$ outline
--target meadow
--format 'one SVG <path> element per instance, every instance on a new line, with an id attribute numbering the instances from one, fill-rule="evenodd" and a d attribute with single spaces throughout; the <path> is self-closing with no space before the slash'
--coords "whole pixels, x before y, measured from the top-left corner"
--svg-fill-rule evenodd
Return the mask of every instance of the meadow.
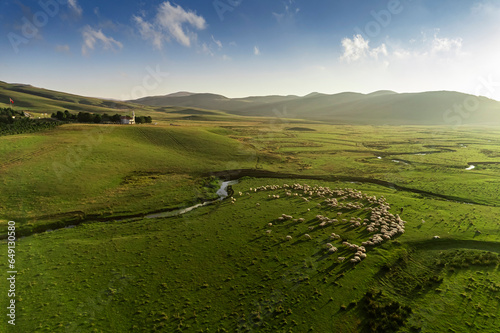
<path id="1" fill-rule="evenodd" d="M 219 114 L 200 114 L 195 110 L 190 113 L 166 113 L 157 125 L 126 126 L 71 124 L 43 132 L 0 137 L 2 233 L 9 220 L 15 220 L 20 235 L 16 248 L 18 267 L 18 317 L 15 332 L 120 332 L 124 331 L 197 332 L 496 332 L 498 326 L 500 287 L 498 271 L 500 244 L 500 203 L 498 171 L 500 160 L 500 138 L 497 128 L 329 125 L 288 119 L 230 117 Z M 374 237 L 365 225 L 353 226 L 354 220 L 371 224 L 370 208 L 378 206 L 371 197 L 384 198 L 391 208 L 387 212 L 405 221 L 404 231 L 374 246 L 366 245 L 366 259 L 351 263 L 355 254 L 343 242 L 360 245 Z M 148 213 L 186 207 L 215 197 L 218 179 L 241 178 L 233 187 L 235 200 L 227 199 L 172 218 L 141 219 Z M 364 195 L 361 200 L 340 194 L 324 197 L 284 186 L 304 183 L 314 188 L 355 189 Z M 364 205 L 355 209 L 328 205 L 327 197 L 344 204 L 360 202 Z M 321 226 L 318 214 L 338 221 Z M 276 185 L 275 189 L 254 190 L 267 185 Z M 6 262 L 6 250 L 0 253 L 2 265 Z"/>

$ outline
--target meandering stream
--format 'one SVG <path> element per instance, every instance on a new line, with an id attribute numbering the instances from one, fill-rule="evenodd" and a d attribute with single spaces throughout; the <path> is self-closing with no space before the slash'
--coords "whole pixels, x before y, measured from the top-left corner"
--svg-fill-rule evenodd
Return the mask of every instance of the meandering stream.
<path id="1" fill-rule="evenodd" d="M 239 182 L 236 180 L 229 181 L 224 181 L 219 188 L 216 193 L 220 198 L 216 200 L 207 201 L 185 208 L 162 212 L 146 215 L 143 217 L 150 219 L 170 217 L 181 215 L 191 211 L 197 208 L 209 205 L 221 200 L 225 199 L 228 195 L 227 189 L 229 185 L 233 185 Z"/>
<path id="2" fill-rule="evenodd" d="M 369 183 L 378 185 L 401 191 L 410 192 L 423 195 L 462 203 L 470 204 L 485 205 L 465 198 L 444 195 L 402 186 L 382 180 L 362 177 L 354 177 L 327 175 L 305 175 L 299 174 L 281 173 L 263 170 L 249 169 L 237 169 L 210 173 L 204 176 L 214 176 L 220 179 L 224 179 L 216 193 L 219 198 L 215 200 L 209 200 L 192 206 L 166 211 L 161 211 L 152 213 L 145 215 L 133 215 L 114 218 L 103 218 L 87 216 L 74 221 L 71 221 L 69 225 L 58 227 L 51 229 L 51 226 L 47 226 L 47 229 L 31 233 L 29 235 L 46 231 L 54 231 L 63 228 L 71 228 L 81 223 L 89 221 L 101 222 L 116 221 L 131 221 L 141 220 L 145 218 L 149 219 L 164 218 L 179 216 L 201 207 L 211 205 L 225 199 L 228 195 L 228 187 L 237 183 L 240 178 L 245 176 L 259 178 L 275 178 L 304 179 L 324 181 L 334 181 L 364 183 Z M 2 234 L 0 239 L 5 239 L 8 234 Z M 497 162 L 490 162 L 496 164 Z"/>

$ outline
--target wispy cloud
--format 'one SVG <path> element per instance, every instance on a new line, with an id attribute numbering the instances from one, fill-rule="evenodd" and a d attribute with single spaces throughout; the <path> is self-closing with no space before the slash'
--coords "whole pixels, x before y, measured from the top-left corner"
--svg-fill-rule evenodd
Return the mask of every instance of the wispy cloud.
<path id="1" fill-rule="evenodd" d="M 437 34 L 436 34 L 432 42 L 432 47 L 431 52 L 434 53 L 453 53 L 458 54 L 461 52 L 462 46 L 463 41 L 462 38 L 457 38 L 453 39 L 447 38 L 441 38 L 437 36 Z"/>
<path id="2" fill-rule="evenodd" d="M 211 49 L 206 43 L 202 43 L 201 48 L 201 52 L 205 53 L 206 54 L 212 56 L 214 56 L 214 54 Z"/>
<path id="3" fill-rule="evenodd" d="M 193 28 L 197 30 L 204 30 L 206 27 L 206 22 L 204 18 L 191 11 L 183 9 L 180 5 L 172 5 L 168 1 L 161 4 L 154 19 L 150 22 L 146 21 L 142 16 L 134 16 L 133 18 L 136 23 L 143 38 L 151 40 L 156 48 L 161 49 L 164 41 L 170 41 L 171 38 L 175 39 L 179 44 L 190 47 L 193 41 L 197 39 L 197 34 L 193 32 L 188 28 Z"/>
<path id="4" fill-rule="evenodd" d="M 81 7 L 78 3 L 77 0 L 68 0 L 68 5 L 72 10 L 75 13 L 79 16 L 81 16 L 83 12 L 82 8 Z"/>
<path id="5" fill-rule="evenodd" d="M 216 40 L 212 34 L 211 38 L 212 37 L 213 42 L 217 45 L 219 49 L 223 47 L 222 42 L 220 40 Z"/>
<path id="6" fill-rule="evenodd" d="M 160 30 L 155 28 L 153 24 L 146 21 L 140 16 L 134 16 L 133 18 L 138 27 L 140 33 L 143 39 L 149 39 L 153 43 L 154 47 L 158 49 L 162 49 L 163 41 L 165 39 L 164 34 Z"/>
<path id="7" fill-rule="evenodd" d="M 462 37 L 451 38 L 438 36 L 440 30 L 437 30 L 432 38 L 427 38 L 426 34 L 422 32 L 422 39 L 418 41 L 414 39 L 410 40 L 407 46 L 403 47 L 388 40 L 388 44 L 384 43 L 375 48 L 369 46 L 370 41 L 364 39 L 361 35 L 357 35 L 352 38 L 344 38 L 341 43 L 343 50 L 340 60 L 349 63 L 367 60 L 382 60 L 385 64 L 389 61 L 415 59 L 432 59 L 436 60 L 441 59 L 448 59 L 462 56 L 465 53 L 462 51 L 463 41 Z"/>
<path id="8" fill-rule="evenodd" d="M 259 47 L 258 46 L 254 46 L 254 55 L 259 56 L 261 54 L 260 51 Z"/>
<path id="9" fill-rule="evenodd" d="M 121 42 L 117 41 L 111 37 L 106 36 L 100 29 L 96 30 L 87 25 L 83 28 L 82 33 L 83 42 L 82 47 L 82 55 L 88 55 L 89 51 L 95 49 L 96 45 L 100 45 L 104 50 L 112 50 L 114 51 L 123 47 L 123 45 Z"/>

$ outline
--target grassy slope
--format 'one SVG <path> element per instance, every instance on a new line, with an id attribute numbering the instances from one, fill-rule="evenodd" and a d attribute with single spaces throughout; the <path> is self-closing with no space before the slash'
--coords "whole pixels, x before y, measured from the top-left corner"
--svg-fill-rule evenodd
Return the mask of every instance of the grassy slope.
<path id="1" fill-rule="evenodd" d="M 223 112 L 202 110 L 196 108 L 176 107 L 151 107 L 132 103 L 81 96 L 19 84 L 10 84 L 0 81 L 0 107 L 9 107 L 9 97 L 14 100 L 14 108 L 17 110 L 29 111 L 34 116 L 46 117 L 43 113 L 51 114 L 59 111 L 63 111 L 67 110 L 74 113 L 80 112 L 105 113 L 111 114 L 122 113 L 129 114 L 134 110 L 138 116 L 147 115 L 152 116 L 155 122 L 160 121 L 167 121 L 182 122 L 188 120 L 215 121 L 241 121 L 242 117 L 230 115 L 230 116 Z M 244 120 L 248 121 L 249 117 Z"/>
<path id="2" fill-rule="evenodd" d="M 131 104 L 129 104 L 117 101 L 113 101 L 81 96 L 43 89 L 27 85 L 9 84 L 4 82 L 0 82 L 0 106 L 9 107 L 9 98 L 14 99 L 14 107 L 38 113 L 49 113 L 67 110 L 77 112 L 81 111 L 103 113 L 115 113 L 118 111 L 127 111 L 131 110 Z"/>
<path id="3" fill-rule="evenodd" d="M 65 125 L 54 130 L 39 134 L 1 137 L 2 180 L 1 195 L 10 199 L 2 202 L 2 215 L 32 223 L 43 216 L 77 211 L 115 215 L 145 212 L 173 207 L 198 200 L 204 196 L 196 185 L 197 175 L 214 169 L 224 169 L 236 162 L 251 167 L 255 165 L 253 152 L 234 140 L 211 132 L 204 128 L 183 127 L 139 126 L 133 127 L 119 126 Z M 129 178 L 141 172 L 141 177 Z"/>

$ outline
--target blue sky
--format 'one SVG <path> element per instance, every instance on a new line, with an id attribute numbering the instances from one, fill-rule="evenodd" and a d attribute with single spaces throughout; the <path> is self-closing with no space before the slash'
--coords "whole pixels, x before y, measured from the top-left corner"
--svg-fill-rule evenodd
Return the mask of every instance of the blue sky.
<path id="1" fill-rule="evenodd" d="M 402 92 L 453 90 L 500 99 L 500 13 L 499 1 L 431 0 L 214 0 L 145 1 L 43 0 L 39 1 L 7 0 L 0 3 L 0 80 L 13 83 L 27 83 L 40 87 L 90 96 L 123 99 L 165 94 L 182 91 L 219 93 L 229 97 L 280 94 L 306 95 L 311 92 L 335 93 L 344 91 L 369 92 L 386 89 Z"/>

